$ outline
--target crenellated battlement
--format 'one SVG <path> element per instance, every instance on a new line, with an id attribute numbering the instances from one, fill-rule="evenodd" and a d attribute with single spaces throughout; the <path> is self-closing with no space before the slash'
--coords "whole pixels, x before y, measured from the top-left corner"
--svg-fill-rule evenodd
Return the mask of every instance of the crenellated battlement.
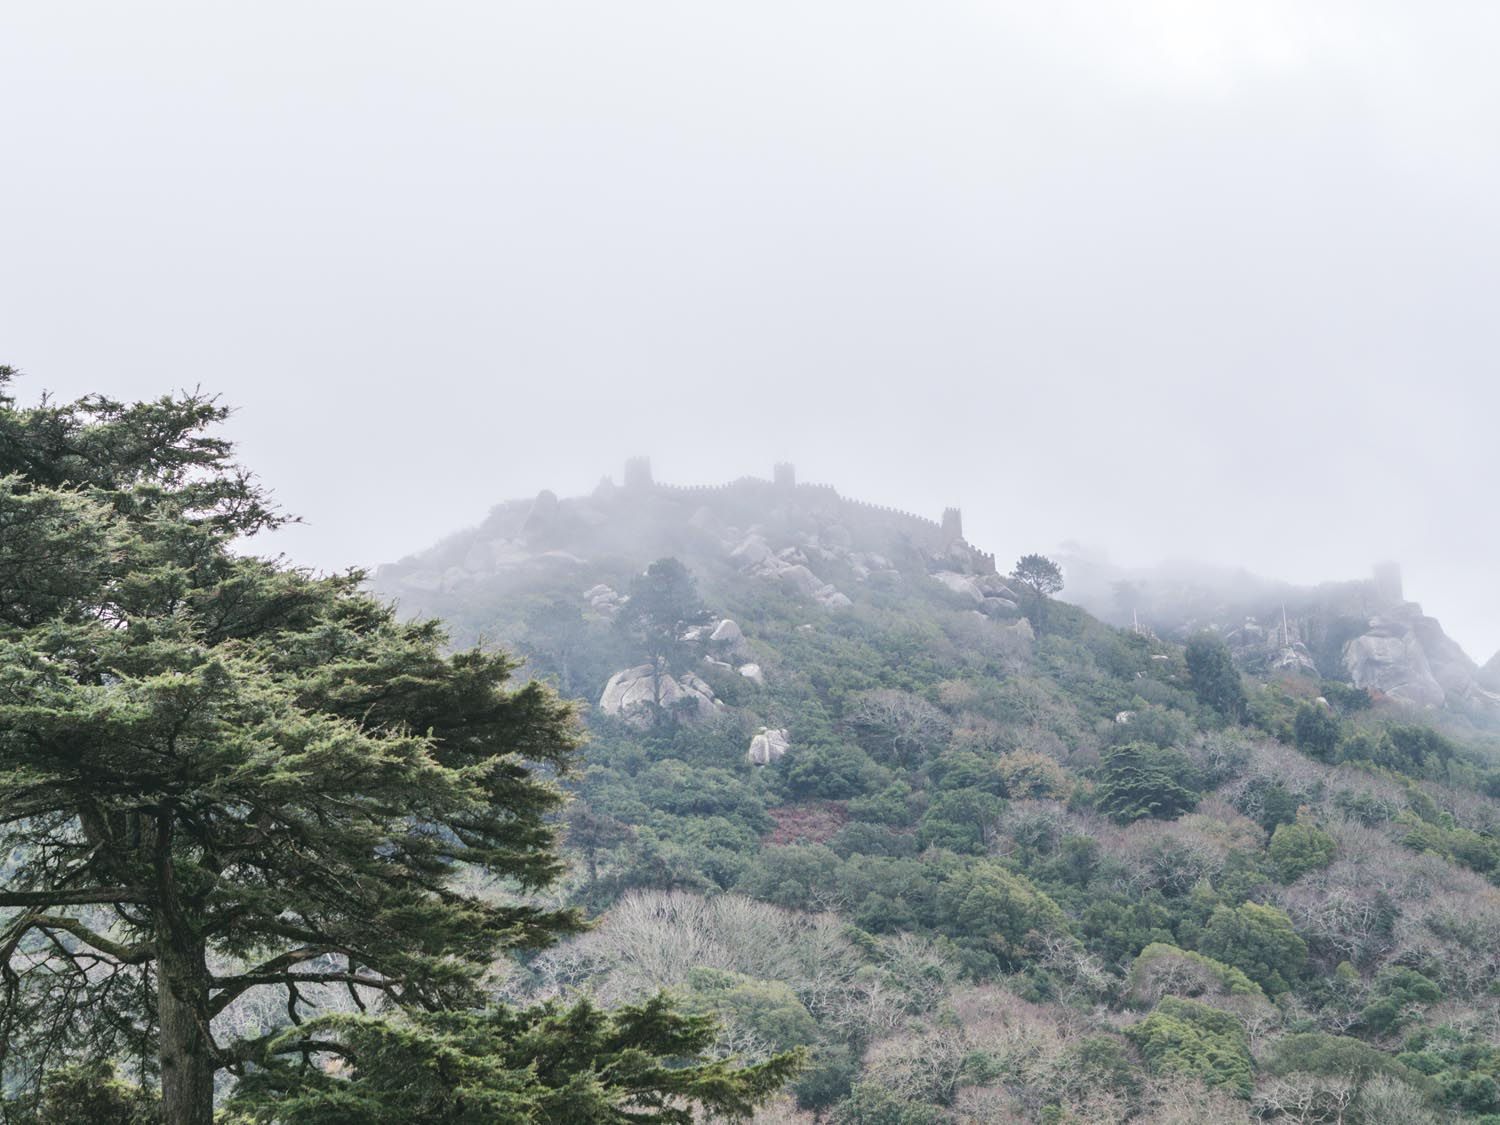
<path id="1" fill-rule="evenodd" d="M 924 516 L 890 506 L 877 504 L 840 495 L 830 486 L 803 486 L 825 488 L 834 493 L 840 503 L 844 506 L 892 520 L 913 525 L 924 532 L 942 532 L 941 522 Z"/>
<path id="2" fill-rule="evenodd" d="M 746 476 L 731 481 L 717 484 L 684 485 L 678 484 L 656 483 L 652 486 L 655 491 L 676 494 L 705 495 L 726 493 L 751 488 L 769 488 L 772 483 L 761 478 Z"/>

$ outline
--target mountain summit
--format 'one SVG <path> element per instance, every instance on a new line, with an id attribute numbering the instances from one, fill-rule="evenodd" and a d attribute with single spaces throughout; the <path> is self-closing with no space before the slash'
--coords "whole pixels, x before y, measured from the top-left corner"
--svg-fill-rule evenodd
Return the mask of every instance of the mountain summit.
<path id="1" fill-rule="evenodd" d="M 965 539 L 960 510 L 950 507 L 934 518 L 847 497 L 829 484 L 798 483 L 793 465 L 776 464 L 769 478 L 746 477 L 718 485 L 673 485 L 655 481 L 648 458 L 627 461 L 621 486 L 606 477 L 589 496 L 561 499 L 551 492 L 498 504 L 480 525 L 377 571 L 374 585 L 413 612 L 448 619 L 460 637 L 524 642 L 525 633 L 513 612 L 521 599 L 565 595 L 606 614 L 618 607 L 631 580 L 655 557 L 679 557 L 713 593 L 747 580 L 773 584 L 810 606 L 837 613 L 863 602 L 940 589 L 982 616 L 1016 623 L 1023 613 L 1016 584 L 998 573 L 995 557 Z M 1081 550 L 1061 554 L 1070 599 L 1111 624 L 1156 632 L 1180 642 L 1205 629 L 1222 636 L 1239 666 L 1248 673 L 1344 681 L 1409 708 L 1444 708 L 1488 725 L 1500 719 L 1500 655 L 1483 671 L 1418 604 L 1404 599 L 1399 567 L 1382 563 L 1368 579 L 1301 587 L 1235 572 L 1178 566 L 1126 573 Z"/>
<path id="2" fill-rule="evenodd" d="M 798 483 L 792 464 L 777 464 L 770 479 L 746 477 L 721 485 L 683 486 L 655 482 L 647 458 L 627 462 L 622 487 L 607 478 L 589 496 L 560 500 L 551 492 L 497 505 L 479 527 L 452 536 L 427 551 L 379 569 L 374 584 L 412 609 L 439 615 L 472 597 L 530 593 L 570 586 L 586 589 L 623 585 L 654 557 L 677 556 L 711 582 L 730 571 L 777 584 L 830 611 L 848 608 L 870 592 L 930 578 L 988 612 L 1017 609 L 1017 595 L 997 573 L 995 558 L 964 538 L 960 510 L 948 507 L 937 519 L 844 497 L 832 485 Z M 591 600 L 609 599 L 608 591 L 596 591 Z"/>

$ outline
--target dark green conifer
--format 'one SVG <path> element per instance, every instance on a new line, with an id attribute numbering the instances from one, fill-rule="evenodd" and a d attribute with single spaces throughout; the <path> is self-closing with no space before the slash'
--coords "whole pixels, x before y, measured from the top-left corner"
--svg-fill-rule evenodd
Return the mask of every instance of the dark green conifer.
<path id="1" fill-rule="evenodd" d="M 158 1088 L 167 1125 L 208 1125 L 217 1075 L 262 1072 L 291 1088 L 331 1050 L 353 1058 L 352 1075 L 322 1104 L 379 1104 L 388 1092 L 369 1068 L 394 1056 L 367 1046 L 374 1039 L 441 1054 L 452 1035 L 482 1038 L 463 1089 L 531 1106 L 532 1088 L 587 1089 L 580 1104 L 662 1106 L 673 1096 L 733 1108 L 766 1091 L 789 1062 L 749 1073 L 716 1064 L 676 1072 L 659 1057 L 701 1050 L 699 1025 L 653 1009 L 606 1016 L 575 1008 L 567 1017 L 499 1011 L 481 1015 L 480 972 L 504 950 L 540 946 L 583 925 L 576 912 L 542 907 L 525 897 L 559 875 L 552 822 L 576 740 L 571 710 L 540 684 L 509 688 L 510 658 L 478 650 L 448 654 L 436 623 L 405 623 L 361 590 L 360 572 L 321 577 L 243 552 L 243 538 L 281 522 L 263 491 L 208 430 L 228 412 L 200 393 L 129 406 L 99 397 L 22 409 L 6 392 L 14 372 L 0 368 L 0 855 L 9 857 L 0 894 L 0 1074 L 7 1091 L 42 1090 L 50 1070 L 76 1057 L 130 1061 L 143 1084 Z M 248 998 L 273 994 L 288 1026 L 236 1035 L 214 1019 Z M 523 1032 L 556 1058 L 547 1076 L 503 1063 L 506 1037 Z M 316 990 L 340 986 L 369 1015 L 352 1024 L 317 1022 Z M 316 1120 L 397 1120 L 387 1116 L 322 1116 Z"/>

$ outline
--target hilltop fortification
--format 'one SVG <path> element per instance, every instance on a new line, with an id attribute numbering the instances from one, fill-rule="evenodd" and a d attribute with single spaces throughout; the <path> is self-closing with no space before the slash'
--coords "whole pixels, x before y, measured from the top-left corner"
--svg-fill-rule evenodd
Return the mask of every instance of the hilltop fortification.
<path id="1" fill-rule="evenodd" d="M 848 609 L 866 589 L 910 581 L 926 587 L 932 580 L 986 612 L 1015 607 L 1015 597 L 998 575 L 994 556 L 965 539 L 960 509 L 950 508 L 933 517 L 844 496 L 832 484 L 800 482 L 791 463 L 776 464 L 767 478 L 749 476 L 718 484 L 684 485 L 656 481 L 649 458 L 626 461 L 621 485 L 606 477 L 589 496 L 560 499 L 547 491 L 530 500 L 512 500 L 496 506 L 482 524 L 378 571 L 374 585 L 416 611 L 441 613 L 447 603 L 481 588 L 499 595 L 556 589 L 560 585 L 617 589 L 651 560 L 668 555 L 682 558 L 708 585 L 737 576 L 774 581 L 827 610 Z"/>

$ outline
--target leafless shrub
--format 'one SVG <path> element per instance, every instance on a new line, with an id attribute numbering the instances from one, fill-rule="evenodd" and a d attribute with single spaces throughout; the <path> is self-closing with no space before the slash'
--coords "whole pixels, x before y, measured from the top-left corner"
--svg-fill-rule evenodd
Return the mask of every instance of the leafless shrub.
<path id="1" fill-rule="evenodd" d="M 1358 1085 L 1353 1079 L 1294 1072 L 1284 1076 L 1266 1078 L 1257 1084 L 1253 1104 L 1258 1115 L 1264 1117 L 1283 1117 L 1296 1122 L 1342 1122 L 1358 1092 Z"/>
<path id="2" fill-rule="evenodd" d="M 1421 1093 L 1409 1085 L 1389 1076 L 1379 1075 L 1364 1083 L 1360 1091 L 1359 1106 L 1364 1125 L 1435 1125 L 1440 1119 L 1427 1105 Z"/>
<path id="3" fill-rule="evenodd" d="M 862 746 L 873 754 L 909 767 L 921 758 L 935 752 L 946 745 L 952 733 L 952 723 L 942 711 L 917 695 L 893 689 L 880 689 L 856 695 L 845 707 L 844 720 L 854 732 Z"/>
<path id="4" fill-rule="evenodd" d="M 1142 1111 L 1139 1120 L 1149 1121 L 1156 1125 L 1243 1125 L 1253 1119 L 1246 1103 L 1222 1089 L 1210 1088 L 1187 1076 L 1167 1074 L 1148 1080 L 1142 1098 Z"/>
<path id="5" fill-rule="evenodd" d="M 969 1047 L 963 1032 L 941 1028 L 918 1035 L 890 1037 L 875 1043 L 867 1051 L 864 1063 L 863 1080 L 871 1082 L 910 1102 L 950 1105 L 958 1089 Z"/>

